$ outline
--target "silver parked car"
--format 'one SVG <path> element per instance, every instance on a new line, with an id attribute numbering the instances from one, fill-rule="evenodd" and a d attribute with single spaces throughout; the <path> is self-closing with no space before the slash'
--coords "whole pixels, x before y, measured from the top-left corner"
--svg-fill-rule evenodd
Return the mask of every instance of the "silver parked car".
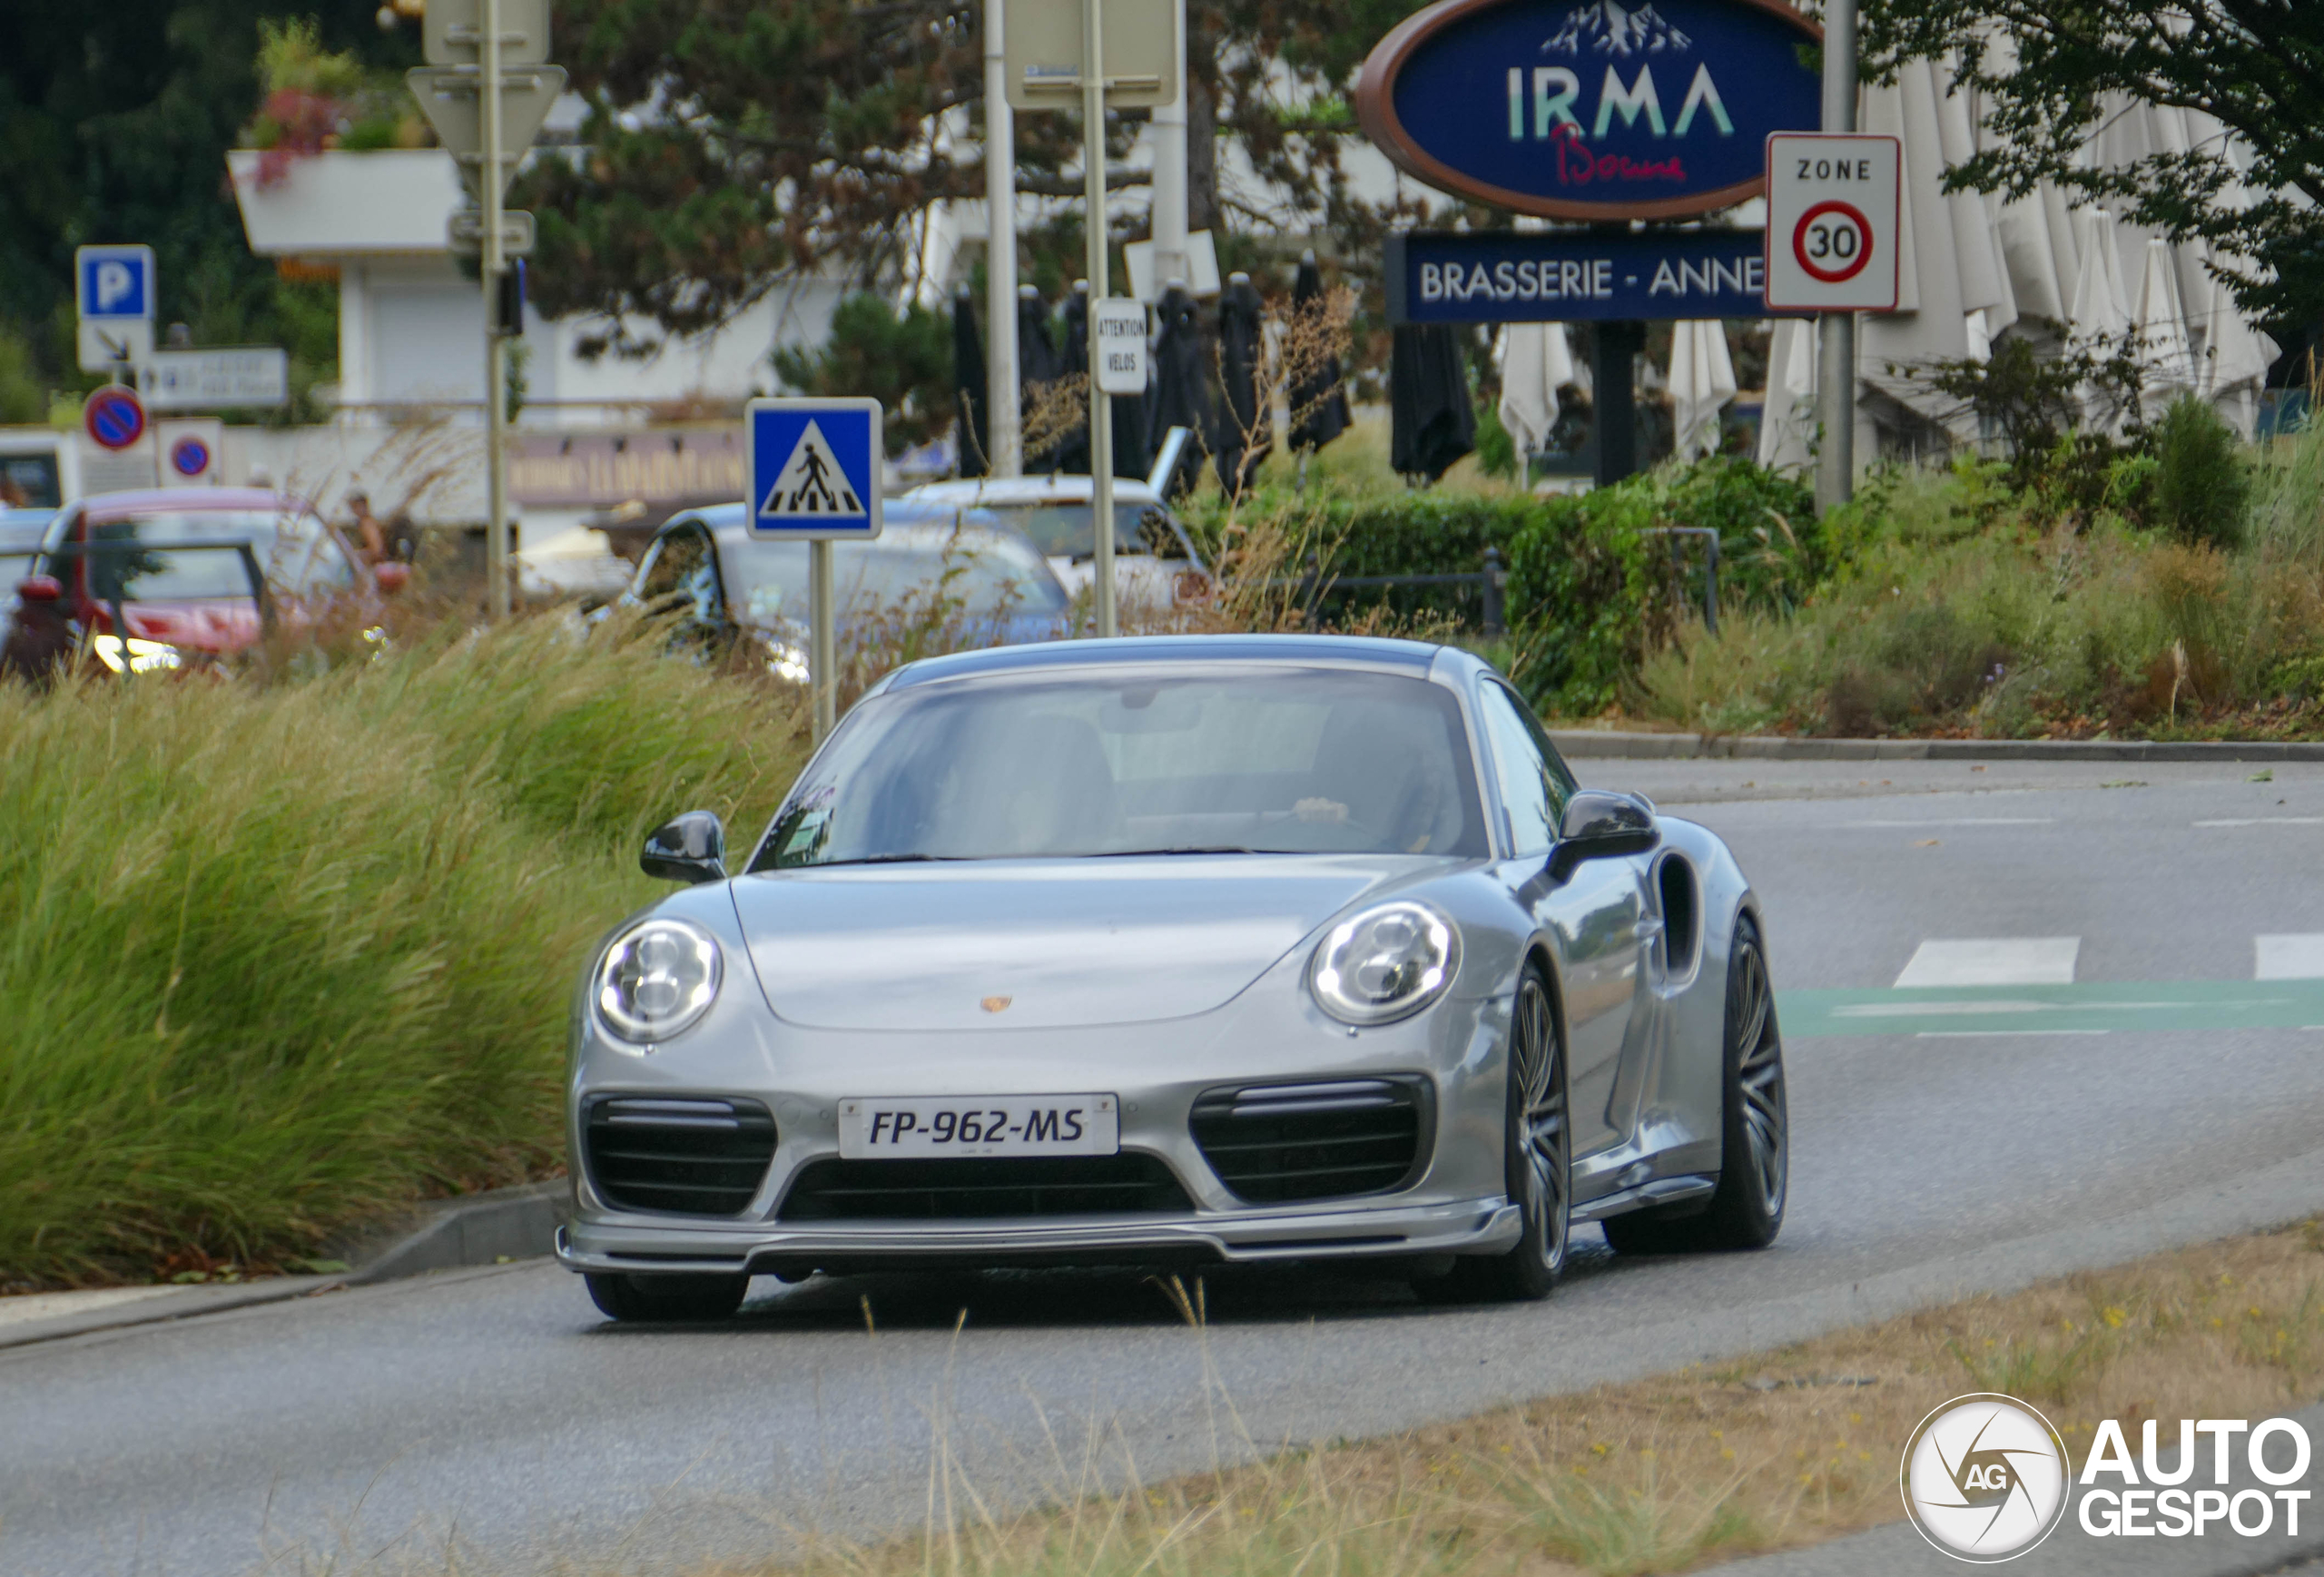
<path id="1" fill-rule="evenodd" d="M 901 668 L 865 696 L 811 761 L 763 835 L 730 867 L 717 818 L 690 812 L 647 841 L 645 868 L 689 885 L 610 934 L 583 982 L 569 1086 L 574 1207 L 556 1250 L 615 1318 L 719 1318 L 738 1307 L 749 1278 L 911 1267 L 1388 1258 L 1430 1297 L 1539 1297 L 1557 1280 L 1576 1224 L 1599 1221 L 1618 1250 L 1762 1247 L 1781 1226 L 1788 1164 L 1783 1065 L 1756 897 L 1720 840 L 1630 795 L 1579 788 L 1520 698 L 1487 664 L 1450 646 L 1328 636 L 1211 636 L 1051 643 L 945 656 Z"/>

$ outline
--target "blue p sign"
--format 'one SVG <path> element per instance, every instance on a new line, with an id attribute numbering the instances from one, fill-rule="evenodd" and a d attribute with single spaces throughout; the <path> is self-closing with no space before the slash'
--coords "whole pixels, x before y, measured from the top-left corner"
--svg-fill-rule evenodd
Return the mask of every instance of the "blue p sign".
<path id="1" fill-rule="evenodd" d="M 117 320 L 150 320 L 154 315 L 154 264 L 152 248 L 141 245 L 83 246 L 76 252 L 79 315 L 84 319 Z"/>

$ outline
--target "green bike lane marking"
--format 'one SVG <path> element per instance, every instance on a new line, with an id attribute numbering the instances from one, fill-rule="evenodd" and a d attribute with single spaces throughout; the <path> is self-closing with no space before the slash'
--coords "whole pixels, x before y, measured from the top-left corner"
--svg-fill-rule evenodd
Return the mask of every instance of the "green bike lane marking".
<path id="1" fill-rule="evenodd" d="M 2324 980 L 2143 981 L 2094 981 L 2072 984 L 1788 991 L 1777 993 L 1786 1039 L 1909 1035 L 1932 1039 L 2008 1034 L 2093 1034 L 2118 1030 L 2191 1030 L 2273 1028 L 2324 1028 Z"/>

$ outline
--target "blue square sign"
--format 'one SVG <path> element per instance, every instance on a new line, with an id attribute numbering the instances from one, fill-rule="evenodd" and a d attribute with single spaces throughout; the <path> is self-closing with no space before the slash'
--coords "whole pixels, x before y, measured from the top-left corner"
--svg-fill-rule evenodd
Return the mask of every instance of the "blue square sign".
<path id="1" fill-rule="evenodd" d="M 883 409 L 878 399 L 864 398 L 785 398 L 752 400 L 746 409 L 749 498 L 748 527 L 753 535 L 771 538 L 826 539 L 877 537 L 881 527 L 881 479 L 883 462 Z"/>
<path id="2" fill-rule="evenodd" d="M 76 275 L 78 314 L 84 320 L 150 320 L 155 316 L 153 250 L 145 245 L 87 245 L 76 250 Z"/>

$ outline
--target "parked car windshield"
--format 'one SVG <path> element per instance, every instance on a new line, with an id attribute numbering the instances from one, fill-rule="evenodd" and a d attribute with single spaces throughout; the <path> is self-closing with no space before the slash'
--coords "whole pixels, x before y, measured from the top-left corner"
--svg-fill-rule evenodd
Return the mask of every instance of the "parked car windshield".
<path id="1" fill-rule="evenodd" d="M 356 580 L 353 567 L 317 518 L 305 511 L 185 510 L 104 520 L 84 527 L 84 539 L 97 543 L 218 544 L 178 549 L 135 548 L 88 554 L 85 572 L 91 595 L 100 601 L 163 601 L 250 597 L 252 594 L 246 566 L 232 545 L 249 542 L 271 588 L 293 595 L 334 593 L 350 588 Z"/>
<path id="2" fill-rule="evenodd" d="M 980 506 L 1020 528 L 1047 556 L 1086 558 L 1094 556 L 1097 542 L 1093 527 L 1094 507 L 1089 501 L 1049 501 L 1028 504 L 985 503 Z M 1162 512 L 1151 504 L 1118 503 L 1115 507 L 1117 552 L 1122 554 L 1154 554 L 1171 558 L 1183 557 L 1186 551 Z"/>
<path id="3" fill-rule="evenodd" d="M 46 509 L 0 509 L 0 601 L 5 601 L 31 570 L 34 557 L 54 511 Z"/>
<path id="4" fill-rule="evenodd" d="M 1457 703 L 1447 689 L 1418 678 L 1334 669 L 1212 665 L 1158 667 L 1139 665 L 1073 673 L 999 675 L 904 687 L 861 704 L 792 793 L 753 865 L 754 869 L 856 862 L 1193 853 L 1360 853 L 1481 856 L 1488 848 L 1475 778 Z"/>
<path id="5" fill-rule="evenodd" d="M 875 614 L 913 597 L 942 595 L 980 618 L 1021 612 L 1047 616 L 1063 613 L 1068 600 L 1042 557 L 1016 534 L 962 527 L 890 526 L 875 542 L 833 544 L 833 577 L 840 605 L 857 617 Z M 720 549 L 724 594 L 735 623 L 763 629 L 783 619 L 803 622 L 809 616 L 809 545 L 803 542 L 750 541 Z M 680 552 L 658 547 L 655 558 L 641 570 L 639 595 L 650 602 L 669 592 L 688 589 Z"/>

